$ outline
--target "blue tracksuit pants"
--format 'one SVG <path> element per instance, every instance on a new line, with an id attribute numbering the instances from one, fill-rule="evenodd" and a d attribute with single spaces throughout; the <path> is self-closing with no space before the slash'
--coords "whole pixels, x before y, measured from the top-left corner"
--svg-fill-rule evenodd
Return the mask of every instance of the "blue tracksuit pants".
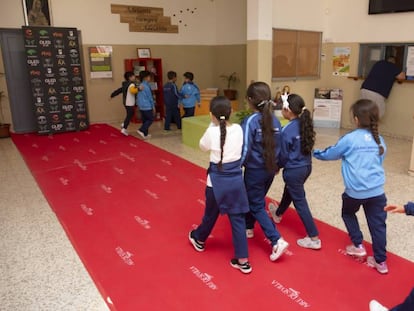
<path id="1" fill-rule="evenodd" d="M 343 203 L 342 208 L 342 217 L 352 242 L 356 246 L 362 243 L 363 237 L 356 214 L 362 205 L 368 225 L 372 240 L 372 244 L 374 256 L 377 263 L 385 262 L 386 258 L 386 222 L 387 212 L 383 210 L 386 205 L 387 201 L 385 194 L 367 199 L 355 199 L 344 193 L 342 196 Z"/>
<path id="2" fill-rule="evenodd" d="M 275 174 L 269 172 L 264 168 L 245 168 L 244 174 L 244 178 L 249 204 L 250 212 L 246 214 L 246 229 L 253 229 L 256 220 L 260 225 L 267 239 L 271 241 L 272 246 L 275 245 L 281 236 L 276 227 L 268 215 L 265 209 L 265 197 L 273 181 Z"/>
<path id="3" fill-rule="evenodd" d="M 292 202 L 293 201 L 294 206 L 305 227 L 307 235 L 310 237 L 315 237 L 319 235 L 307 201 L 305 192 L 304 185 L 312 170 L 311 165 L 295 168 L 285 168 L 283 171 L 283 177 L 285 184 L 283 195 L 279 207 L 276 212 L 276 215 L 281 216 L 287 209 Z"/>
<path id="4" fill-rule="evenodd" d="M 204 215 L 201 223 L 194 232 L 194 236 L 198 241 L 205 242 L 210 234 L 217 220 L 220 213 L 219 207 L 216 201 L 213 191 L 213 187 L 206 187 L 205 193 L 206 199 L 206 203 Z M 231 224 L 232 232 L 232 237 L 233 245 L 235 253 L 235 258 L 248 258 L 248 247 L 245 229 L 246 229 L 245 214 L 241 213 L 239 214 L 227 214 Z"/>

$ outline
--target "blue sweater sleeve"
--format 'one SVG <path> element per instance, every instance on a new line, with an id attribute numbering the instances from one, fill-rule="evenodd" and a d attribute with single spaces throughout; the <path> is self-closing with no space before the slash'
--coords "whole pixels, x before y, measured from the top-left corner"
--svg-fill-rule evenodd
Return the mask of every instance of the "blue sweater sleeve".
<path id="1" fill-rule="evenodd" d="M 280 151 L 278 164 L 280 168 L 284 167 L 286 164 L 289 158 L 289 146 L 290 142 L 287 133 L 286 133 L 282 131 L 281 135 L 280 144 Z"/>
<path id="2" fill-rule="evenodd" d="M 194 92 L 193 94 L 195 97 L 197 102 L 200 103 L 201 98 L 200 97 L 200 91 L 199 87 L 195 84 L 193 84 L 194 88 Z"/>
<path id="3" fill-rule="evenodd" d="M 181 95 L 178 89 L 178 88 L 175 83 L 173 84 L 174 94 L 177 98 L 178 99 L 182 98 L 181 97 Z"/>
<path id="4" fill-rule="evenodd" d="M 251 148 L 250 146 L 253 140 L 254 134 L 249 125 L 251 121 L 253 116 L 251 116 L 244 119 L 241 125 L 243 132 L 243 144 L 242 151 L 241 164 L 243 165 L 248 157 Z"/>
<path id="5" fill-rule="evenodd" d="M 316 159 L 323 160 L 336 160 L 341 159 L 346 152 L 348 147 L 348 142 L 347 144 L 348 136 L 346 135 L 339 139 L 337 143 L 334 145 L 329 147 L 324 150 L 315 149 L 313 153 L 313 155 Z"/>
<path id="6" fill-rule="evenodd" d="M 407 215 L 409 215 L 414 216 L 414 202 L 409 202 L 405 205 L 404 206 L 406 214 Z"/>

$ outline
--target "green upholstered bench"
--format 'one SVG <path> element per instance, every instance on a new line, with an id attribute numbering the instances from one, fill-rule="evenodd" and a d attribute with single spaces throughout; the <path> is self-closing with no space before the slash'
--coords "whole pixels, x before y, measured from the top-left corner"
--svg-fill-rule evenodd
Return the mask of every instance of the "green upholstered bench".
<path id="1" fill-rule="evenodd" d="M 182 140 L 183 144 L 195 148 L 199 148 L 199 141 L 202 136 L 209 125 L 211 120 L 209 115 L 203 115 L 199 116 L 189 117 L 182 119 Z M 234 113 L 231 118 L 232 122 L 238 122 L 237 117 Z M 288 120 L 282 118 L 280 120 L 283 126 L 287 124 Z"/>

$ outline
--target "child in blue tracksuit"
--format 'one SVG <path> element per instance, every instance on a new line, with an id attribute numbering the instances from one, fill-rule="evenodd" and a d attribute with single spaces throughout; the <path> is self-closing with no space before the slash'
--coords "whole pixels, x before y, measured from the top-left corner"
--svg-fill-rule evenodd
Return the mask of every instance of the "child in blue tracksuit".
<path id="1" fill-rule="evenodd" d="M 152 136 L 148 133 L 148 130 L 152 123 L 153 123 L 155 111 L 154 101 L 151 88 L 149 82 L 151 79 L 151 73 L 145 70 L 140 72 L 140 77 L 141 83 L 139 87 L 140 91 L 138 93 L 137 98 L 137 102 L 141 115 L 142 123 L 141 127 L 136 131 L 143 139 L 147 139 Z"/>
<path id="2" fill-rule="evenodd" d="M 196 251 L 202 252 L 205 248 L 205 243 L 213 228 L 220 213 L 227 214 L 231 224 L 233 240 L 233 244 L 235 252 L 234 258 L 230 262 L 231 266 L 239 270 L 243 273 L 250 273 L 252 269 L 248 261 L 248 249 L 247 240 L 245 232 L 245 213 L 248 212 L 248 201 L 244 185 L 240 160 L 243 141 L 243 133 L 241 127 L 237 124 L 230 124 L 229 119 L 231 112 L 231 105 L 229 100 L 221 95 L 212 99 L 210 106 L 211 123 L 200 140 L 200 148 L 204 151 L 210 151 L 210 164 L 207 177 L 207 184 L 205 192 L 206 198 L 205 211 L 200 225 L 194 230 L 190 231 L 188 239 Z"/>
<path id="3" fill-rule="evenodd" d="M 310 111 L 306 108 L 304 100 L 299 95 L 293 94 L 283 94 L 282 99 L 283 103 L 282 114 L 284 118 L 290 121 L 282 130 L 280 143 L 281 149 L 279 159 L 279 166 L 283 168 L 283 178 L 285 182 L 285 186 L 281 201 L 278 208 L 272 208 L 272 204 L 269 205 L 269 210 L 275 222 L 279 223 L 283 214 L 288 208 L 292 201 L 306 230 L 307 236 L 296 241 L 298 245 L 305 248 L 316 249 L 321 249 L 321 242 L 318 236 L 319 234 L 307 202 L 305 193 L 304 184 L 311 173 L 312 169 L 312 151 L 315 141 L 315 134 Z"/>
<path id="4" fill-rule="evenodd" d="M 251 239 L 254 235 L 253 229 L 256 220 L 259 223 L 266 237 L 270 242 L 272 246 L 272 251 L 270 255 L 270 260 L 275 261 L 284 253 L 289 244 L 282 238 L 275 225 L 268 216 L 265 207 L 265 198 L 268 191 L 279 168 L 277 163 L 280 150 L 280 135 L 281 125 L 279 121 L 275 116 L 273 112 L 273 103 L 271 100 L 271 92 L 269 86 L 263 82 L 254 82 L 247 88 L 247 99 L 250 107 L 253 111 L 253 114 L 246 118 L 242 123 L 244 138 L 242 158 L 242 163 L 245 168 L 244 173 L 244 179 L 249 202 L 250 213 L 246 214 L 246 235 Z"/>
<path id="5" fill-rule="evenodd" d="M 183 76 L 184 76 L 184 83 L 181 88 L 180 93 L 182 97 L 181 102 L 183 106 L 184 112 L 183 118 L 188 117 L 194 116 L 196 103 L 200 104 L 200 91 L 197 85 L 193 81 L 194 77 L 193 73 L 189 72 L 185 72 Z"/>
<path id="6" fill-rule="evenodd" d="M 369 307 L 371 311 L 388 311 L 386 310 L 395 311 L 410 311 L 414 310 L 414 287 L 409 294 L 404 301 L 404 302 L 390 309 L 383 306 L 375 300 L 370 301 Z M 408 202 L 405 206 L 400 206 L 390 205 L 385 207 L 385 211 L 393 213 L 404 213 L 408 216 L 409 215 L 414 216 L 414 202 Z"/>
<path id="7" fill-rule="evenodd" d="M 177 79 L 177 74 L 173 71 L 168 71 L 167 76 L 169 81 L 163 86 L 164 101 L 166 109 L 164 128 L 165 131 L 170 131 L 170 124 L 173 120 L 177 127 L 177 129 L 181 129 L 181 124 L 180 111 L 178 105 L 179 100 L 180 96 L 178 89 L 175 83 Z"/>
<path id="8" fill-rule="evenodd" d="M 324 150 L 314 150 L 314 157 L 321 160 L 333 160 L 342 159 L 342 173 L 345 186 L 345 190 L 342 196 L 342 217 L 353 244 L 346 247 L 346 253 L 352 256 L 365 257 L 367 253 L 362 243 L 363 237 L 356 214 L 362 204 L 372 239 L 374 257 L 368 256 L 367 261 L 368 265 L 375 268 L 382 274 L 388 273 L 388 268 L 386 262 L 386 214 L 384 210 L 387 200 L 384 191 L 385 176 L 383 165 L 386 148 L 383 138 L 378 134 L 379 108 L 372 100 L 360 99 L 350 107 L 357 128 L 339 139 L 336 145 L 329 147 Z"/>

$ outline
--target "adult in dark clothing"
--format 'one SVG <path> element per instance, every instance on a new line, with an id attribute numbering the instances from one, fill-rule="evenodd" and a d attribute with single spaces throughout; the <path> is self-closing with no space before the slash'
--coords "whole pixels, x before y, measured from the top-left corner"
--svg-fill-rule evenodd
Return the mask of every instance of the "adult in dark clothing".
<path id="1" fill-rule="evenodd" d="M 396 61 L 394 57 L 389 57 L 385 60 L 382 60 L 375 63 L 362 85 L 361 88 L 361 99 L 368 99 L 373 101 L 378 105 L 381 119 L 384 115 L 385 111 L 385 100 L 388 98 L 394 83 L 396 79 L 399 81 L 405 80 L 405 73 L 400 70 L 395 64 Z"/>

